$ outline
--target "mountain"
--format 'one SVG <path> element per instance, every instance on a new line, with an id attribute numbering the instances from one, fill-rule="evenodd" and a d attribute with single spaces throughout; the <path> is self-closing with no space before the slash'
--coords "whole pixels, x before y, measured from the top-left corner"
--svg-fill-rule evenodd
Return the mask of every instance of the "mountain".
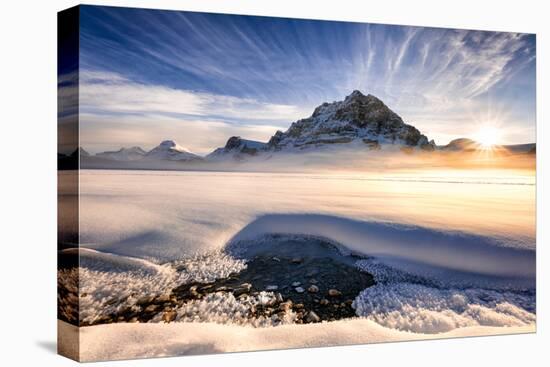
<path id="1" fill-rule="evenodd" d="M 370 150 L 378 150 L 390 145 L 409 150 L 416 148 L 432 152 L 437 146 L 413 126 L 405 123 L 402 118 L 390 109 L 378 98 L 370 94 L 366 96 L 356 89 L 342 101 L 324 103 L 316 108 L 311 116 L 294 122 L 285 132 L 277 131 L 269 140 L 267 144 L 235 137 L 230 138 L 225 147 L 216 149 L 206 157 L 210 160 L 229 158 L 240 160 L 263 153 L 294 152 L 330 146 L 348 146 L 360 149 L 364 147 Z"/>
<path id="2" fill-rule="evenodd" d="M 488 149 L 477 141 L 467 138 L 459 138 L 453 140 L 446 145 L 438 147 L 438 150 L 453 152 L 467 152 L 484 151 Z M 490 147 L 491 152 L 506 153 L 517 153 L 536 154 L 536 143 L 529 143 L 527 144 L 501 145 L 497 145 Z"/>
<path id="3" fill-rule="evenodd" d="M 77 156 L 83 157 L 87 157 L 91 155 L 84 149 L 85 148 L 80 147 L 74 151 L 70 156 L 73 157 L 79 157 Z"/>
<path id="4" fill-rule="evenodd" d="M 151 160 L 157 160 L 180 161 L 193 161 L 202 160 L 203 158 L 195 154 L 180 146 L 172 140 L 167 140 L 162 142 L 158 146 L 154 148 L 150 151 L 145 154 L 144 159 Z"/>
<path id="5" fill-rule="evenodd" d="M 254 156 L 266 150 L 268 146 L 266 143 L 250 140 L 243 139 L 238 136 L 234 136 L 229 138 L 225 146 L 221 148 L 218 148 L 211 153 L 206 156 L 207 160 L 212 160 L 223 159 L 230 157 L 235 159 L 240 160 L 247 156 Z"/>
<path id="6" fill-rule="evenodd" d="M 277 131 L 266 143 L 245 139 L 239 136 L 231 136 L 224 146 L 216 149 L 204 158 L 189 151 L 171 140 L 166 140 L 148 152 L 138 147 L 122 148 L 117 151 L 103 152 L 90 157 L 82 148 L 73 154 L 79 153 L 81 168 L 161 169 L 182 169 L 182 163 L 191 165 L 195 168 L 201 164 L 210 162 L 239 161 L 254 159 L 261 161 L 273 158 L 280 153 L 297 153 L 321 150 L 325 152 L 347 147 L 346 153 L 359 154 L 368 150 L 387 150 L 408 153 L 418 150 L 429 151 L 468 152 L 483 149 L 478 142 L 465 138 L 455 139 L 446 145 L 438 147 L 415 127 L 404 122 L 402 118 L 375 96 L 355 90 L 343 100 L 330 103 L 326 102 L 315 108 L 311 116 L 292 123 L 286 131 Z M 507 155 L 521 153 L 536 154 L 536 144 L 494 146 L 490 150 Z"/>
<path id="7" fill-rule="evenodd" d="M 481 144 L 471 139 L 465 138 L 459 138 L 453 140 L 444 146 L 439 147 L 440 150 L 449 151 L 474 151 L 480 149 Z"/>
<path id="8" fill-rule="evenodd" d="M 419 148 L 430 151 L 435 150 L 435 143 L 422 134 L 413 126 L 404 123 L 401 117 L 387 107 L 381 100 L 370 94 L 366 96 L 356 89 L 342 101 L 328 103 L 326 102 L 316 108 L 310 117 L 294 122 L 286 132 L 278 131 L 268 142 L 268 148 L 277 151 L 291 149 L 303 149 L 333 144 L 345 144 L 353 142 L 360 142 L 364 144 L 370 149 L 379 149 L 385 145 L 399 145 L 404 147 Z"/>
<path id="9" fill-rule="evenodd" d="M 120 161 L 132 161 L 141 159 L 148 153 L 141 148 L 136 146 L 129 148 L 122 148 L 116 151 L 109 151 L 95 154 L 98 157 Z"/>
<path id="10" fill-rule="evenodd" d="M 80 167 L 84 169 L 161 169 L 177 170 L 183 169 L 188 165 L 192 165 L 204 161 L 203 158 L 189 151 L 169 139 L 160 143 L 158 146 L 147 152 L 140 147 L 122 148 L 116 151 L 109 151 L 86 156 L 81 155 L 80 163 Z"/>
<path id="11" fill-rule="evenodd" d="M 79 167 L 79 161 L 87 158 L 91 155 L 81 147 L 80 147 L 76 149 L 70 154 L 57 153 L 58 170 L 77 170 Z"/>

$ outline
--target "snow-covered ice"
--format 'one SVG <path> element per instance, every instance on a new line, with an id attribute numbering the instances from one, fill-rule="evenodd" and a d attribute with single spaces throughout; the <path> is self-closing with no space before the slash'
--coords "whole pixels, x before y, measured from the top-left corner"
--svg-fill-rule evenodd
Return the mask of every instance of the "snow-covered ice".
<path id="1" fill-rule="evenodd" d="M 384 327 L 370 320 L 364 319 L 352 319 L 333 322 L 303 325 L 284 325 L 273 328 L 255 328 L 246 326 L 226 325 L 210 323 L 132 324 L 115 324 L 81 328 L 79 332 L 79 339 L 81 344 L 80 357 L 81 361 L 93 361 L 185 355 L 266 350 L 274 349 L 315 347 L 388 342 L 437 338 L 451 338 L 469 336 L 492 335 L 535 332 L 534 326 L 512 327 L 494 327 L 480 326 L 459 328 L 442 334 L 423 334 L 401 331 Z M 63 335 L 68 332 L 77 333 L 73 326 L 60 321 Z"/>
<path id="2" fill-rule="evenodd" d="M 222 172 L 106 171 L 82 171 L 80 179 L 80 240 L 85 250 L 81 252 L 80 288 L 89 295 L 81 305 L 82 316 L 89 321 L 105 312 L 106 301 L 113 307 L 129 306 L 142 294 L 163 294 L 176 285 L 193 280 L 211 281 L 246 267 L 245 246 L 266 244 L 266 234 L 321 237 L 333 243 L 344 253 L 366 256 L 355 265 L 373 274 L 378 283 L 360 293 L 353 303 L 359 319 L 316 325 L 285 325 L 261 331 L 252 328 L 271 324 L 259 321 L 242 326 L 237 315 L 245 311 L 247 303 L 214 295 L 186 307 L 204 309 L 203 318 L 192 320 L 185 309 L 179 310 L 176 325 L 116 325 L 87 327 L 82 330 L 83 345 L 90 358 L 120 358 L 175 354 L 358 343 L 423 338 L 433 335 L 446 337 L 533 330 L 535 321 L 535 189 L 533 176 L 482 175 L 470 173 L 463 177 L 459 171 L 446 178 L 425 175 L 389 176 L 382 174 L 371 175 Z M 113 334 L 125 345 L 117 356 L 111 351 L 100 352 L 104 337 Z M 150 340 L 150 351 L 133 346 L 131 329 Z M 235 333 L 255 342 L 245 346 L 229 339 Z M 163 334 L 163 346 L 146 335 Z M 282 344 L 276 342 L 278 335 L 293 335 Z"/>

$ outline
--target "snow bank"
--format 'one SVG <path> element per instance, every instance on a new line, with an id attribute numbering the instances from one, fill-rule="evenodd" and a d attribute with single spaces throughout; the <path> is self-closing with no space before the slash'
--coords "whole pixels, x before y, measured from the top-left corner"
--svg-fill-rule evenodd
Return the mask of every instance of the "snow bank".
<path id="1" fill-rule="evenodd" d="M 411 264 L 416 263 L 419 268 L 423 269 L 427 266 L 432 266 L 465 272 L 501 276 L 510 276 L 535 279 L 535 251 L 531 249 L 512 247 L 506 242 L 483 236 L 459 232 L 437 230 L 415 226 L 363 221 L 335 216 L 315 214 L 272 214 L 261 216 L 249 224 L 233 237 L 232 242 L 249 241 L 260 237 L 268 233 L 276 233 L 310 235 L 323 237 L 338 243 L 350 250 L 360 254 L 375 257 L 405 261 Z"/>
<path id="2" fill-rule="evenodd" d="M 387 328 L 365 319 L 353 319 L 327 323 L 300 325 L 286 325 L 274 328 L 255 328 L 243 326 L 202 323 L 142 324 L 114 324 L 80 328 L 80 339 L 81 345 L 80 356 L 82 361 L 93 361 L 185 355 L 277 349 L 331 346 L 440 338 L 446 338 L 481 335 L 491 335 L 535 332 L 534 326 L 514 327 L 467 327 L 436 335 L 429 335 L 400 331 Z"/>

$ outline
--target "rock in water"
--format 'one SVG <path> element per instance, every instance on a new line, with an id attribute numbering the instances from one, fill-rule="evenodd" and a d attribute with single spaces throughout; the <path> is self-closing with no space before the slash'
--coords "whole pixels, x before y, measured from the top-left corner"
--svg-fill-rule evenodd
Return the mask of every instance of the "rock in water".
<path id="1" fill-rule="evenodd" d="M 321 321 L 321 319 L 314 311 L 310 311 L 306 316 L 306 321 L 309 323 L 316 323 Z"/>
<path id="2" fill-rule="evenodd" d="M 249 283 L 243 283 L 237 288 L 233 291 L 234 296 L 237 297 L 243 294 L 248 293 L 250 292 L 252 285 Z"/>
<path id="3" fill-rule="evenodd" d="M 342 295 L 342 294 L 339 290 L 335 289 L 329 289 L 328 294 L 331 297 L 338 297 Z"/>
<path id="4" fill-rule="evenodd" d="M 316 285 L 312 285 L 308 288 L 308 292 L 312 293 L 316 293 L 319 292 L 319 287 L 316 286 Z"/>
<path id="5" fill-rule="evenodd" d="M 304 291 L 304 288 L 300 287 L 296 287 L 295 290 L 297 293 L 304 293 L 305 289 Z"/>

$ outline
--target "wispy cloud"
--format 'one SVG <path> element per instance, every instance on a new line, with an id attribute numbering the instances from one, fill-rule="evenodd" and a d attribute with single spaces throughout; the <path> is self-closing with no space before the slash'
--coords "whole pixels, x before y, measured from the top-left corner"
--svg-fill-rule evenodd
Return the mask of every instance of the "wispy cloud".
<path id="1" fill-rule="evenodd" d="M 246 123 L 252 121 L 259 124 L 282 122 L 286 124 L 304 115 L 307 111 L 296 106 L 261 102 L 250 98 L 244 98 L 180 89 L 160 85 L 137 83 L 113 72 L 82 71 L 80 75 L 80 107 L 83 112 L 109 114 L 158 114 L 190 116 L 219 116 L 223 119 Z"/>
<path id="2" fill-rule="evenodd" d="M 249 99 L 195 92 L 154 85 L 147 85 L 135 82 L 113 72 L 83 71 L 80 75 L 80 106 L 81 144 L 92 152 L 113 149 L 123 146 L 139 145 L 145 148 L 152 148 L 164 139 L 176 139 L 189 149 L 200 154 L 207 154 L 217 147 L 224 145 L 228 137 L 236 135 L 266 142 L 277 129 L 285 129 L 289 122 L 306 113 L 295 106 L 264 103 Z"/>
<path id="3" fill-rule="evenodd" d="M 406 120 L 443 144 L 450 138 L 470 135 L 477 122 L 471 117 L 487 113 L 500 119 L 504 130 L 526 133 L 504 135 L 513 140 L 534 140 L 535 92 L 535 40 L 533 35 L 522 34 L 316 21 L 116 8 L 84 7 L 81 18 L 81 107 L 87 115 L 110 116 L 111 121 L 155 115 L 169 121 L 222 122 L 243 136 L 246 132 L 238 127 L 265 126 L 286 127 L 295 120 L 309 115 L 315 106 L 325 101 L 340 100 L 354 89 L 377 95 Z"/>

